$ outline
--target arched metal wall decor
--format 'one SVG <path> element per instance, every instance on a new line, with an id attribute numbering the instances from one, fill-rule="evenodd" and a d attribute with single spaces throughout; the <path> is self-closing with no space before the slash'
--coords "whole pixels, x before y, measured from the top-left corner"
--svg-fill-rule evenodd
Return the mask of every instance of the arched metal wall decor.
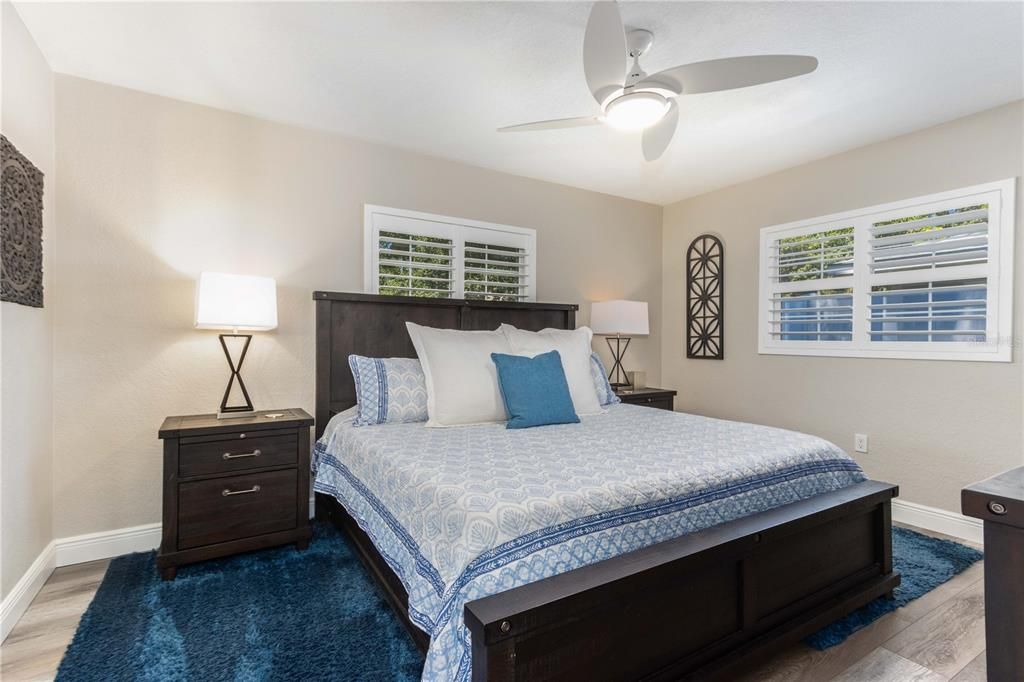
<path id="1" fill-rule="evenodd" d="M 686 290 L 687 320 L 687 358 L 700 359 L 724 359 L 724 249 L 721 241 L 713 235 L 703 234 L 694 239 L 687 250 L 686 264 L 687 268 Z"/>

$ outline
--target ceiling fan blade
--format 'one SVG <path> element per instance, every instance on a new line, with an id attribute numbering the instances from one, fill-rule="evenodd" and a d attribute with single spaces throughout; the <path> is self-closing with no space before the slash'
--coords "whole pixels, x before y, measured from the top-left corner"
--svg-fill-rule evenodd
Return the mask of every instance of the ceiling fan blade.
<path id="1" fill-rule="evenodd" d="M 810 73 L 817 68 L 818 61 L 815 57 L 795 55 L 765 55 L 761 56 L 746 56 L 705 61 L 682 65 L 653 74 L 637 84 L 636 89 L 654 88 L 660 86 L 680 94 L 695 94 L 735 89 L 785 79 Z"/>
<path id="2" fill-rule="evenodd" d="M 599 124 L 600 120 L 594 116 L 587 116 L 585 117 L 578 117 L 547 120 L 527 123 L 503 127 L 498 129 L 498 132 L 514 132 L 557 129 L 576 127 Z"/>
<path id="3" fill-rule="evenodd" d="M 609 95 L 623 86 L 627 68 L 627 46 L 624 28 L 616 2 L 601 1 L 594 4 L 586 27 L 583 50 L 584 71 L 588 86 L 595 99 L 602 105 Z"/>
<path id="4" fill-rule="evenodd" d="M 660 158 L 672 140 L 678 124 L 679 110 L 677 102 L 673 99 L 670 104 L 669 110 L 658 123 L 644 130 L 642 134 L 642 147 L 644 156 L 647 161 L 654 161 Z"/>

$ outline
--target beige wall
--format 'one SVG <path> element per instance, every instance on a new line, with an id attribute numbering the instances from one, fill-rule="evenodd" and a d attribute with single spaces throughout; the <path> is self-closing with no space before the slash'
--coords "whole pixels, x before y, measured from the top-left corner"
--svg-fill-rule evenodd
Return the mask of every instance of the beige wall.
<path id="1" fill-rule="evenodd" d="M 758 238 L 761 227 L 1022 175 L 1024 104 L 1019 102 L 757 179 L 668 206 L 664 212 L 662 369 L 665 382 L 680 391 L 679 410 L 781 426 L 821 435 L 854 454 L 870 476 L 900 484 L 902 499 L 958 512 L 960 487 L 1024 462 L 1021 343 L 1024 231 L 1020 231 L 1022 187 L 1018 186 L 1015 306 L 1015 355 L 1013 363 L 954 362 L 757 355 Z M 686 360 L 684 348 L 684 252 L 692 237 L 707 231 L 721 236 L 726 253 L 725 361 Z M 870 438 L 870 454 L 853 453 L 853 433 L 867 433 Z"/>
<path id="2" fill-rule="evenodd" d="M 10 2 L 2 2 L 2 32 L 0 126 L 4 135 L 44 173 L 44 309 L 35 309 L 8 302 L 0 303 L 0 486 L 0 596 L 5 597 L 53 537 L 52 510 L 53 493 L 52 442 L 52 372 L 54 315 L 53 272 L 55 237 L 55 184 L 53 94 L 53 74 Z"/>
<path id="3" fill-rule="evenodd" d="M 620 296 L 651 301 L 654 334 L 661 325 L 661 207 L 502 174 L 64 76 L 57 76 L 57 159 L 62 180 L 58 201 L 62 222 L 55 358 L 56 529 L 58 537 L 159 521 L 161 450 L 155 434 L 164 415 L 215 411 L 228 375 L 215 333 L 192 330 L 194 280 L 201 269 L 267 275 L 278 278 L 280 327 L 255 337 L 244 375 L 257 407 L 313 406 L 313 290 L 362 291 L 363 203 L 372 203 L 538 229 L 538 299 L 573 303 Z M 660 371 L 658 335 L 631 347 L 630 364 L 657 379 Z"/>

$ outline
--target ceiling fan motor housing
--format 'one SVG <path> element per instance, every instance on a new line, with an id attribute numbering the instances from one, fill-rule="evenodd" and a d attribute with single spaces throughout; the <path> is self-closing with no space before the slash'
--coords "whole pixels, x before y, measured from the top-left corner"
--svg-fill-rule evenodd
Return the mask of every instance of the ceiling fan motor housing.
<path id="1" fill-rule="evenodd" d="M 654 34 L 648 30 L 642 29 L 632 29 L 627 32 L 626 38 L 629 57 L 636 59 L 650 50 L 654 41 Z"/>

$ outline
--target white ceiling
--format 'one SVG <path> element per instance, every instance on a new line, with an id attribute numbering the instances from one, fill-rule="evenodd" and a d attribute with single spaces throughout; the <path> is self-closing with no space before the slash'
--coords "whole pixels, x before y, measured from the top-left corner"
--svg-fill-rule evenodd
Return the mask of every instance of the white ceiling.
<path id="1" fill-rule="evenodd" d="M 625 24 L 655 31 L 655 46 L 642 65 L 648 73 L 686 62 L 747 54 L 794 53 L 818 56 L 820 69 L 806 77 L 742 90 L 681 98 L 680 129 L 664 158 L 654 163 L 643 162 L 639 136 L 600 127 L 498 135 L 495 127 L 541 119 L 586 115 L 596 110 L 581 71 L 582 38 L 590 3 L 18 3 L 18 10 L 55 71 L 266 118 L 340 133 L 512 173 L 661 204 L 677 200 L 1024 97 L 1024 5 L 1016 2 L 622 3 Z"/>

